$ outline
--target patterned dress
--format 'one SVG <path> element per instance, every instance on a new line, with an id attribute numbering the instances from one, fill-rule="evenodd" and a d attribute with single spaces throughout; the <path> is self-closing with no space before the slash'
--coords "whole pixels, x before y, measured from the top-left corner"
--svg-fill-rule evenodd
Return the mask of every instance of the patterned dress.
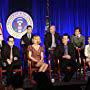
<path id="1" fill-rule="evenodd" d="M 31 51 L 32 53 L 32 55 L 31 56 L 37 60 L 41 60 L 41 52 L 44 52 L 43 46 L 42 48 L 41 45 L 37 51 L 31 44 L 29 47 L 28 45 L 28 51 Z M 35 64 L 38 63 L 31 60 L 32 62 L 32 67 L 35 67 Z"/>

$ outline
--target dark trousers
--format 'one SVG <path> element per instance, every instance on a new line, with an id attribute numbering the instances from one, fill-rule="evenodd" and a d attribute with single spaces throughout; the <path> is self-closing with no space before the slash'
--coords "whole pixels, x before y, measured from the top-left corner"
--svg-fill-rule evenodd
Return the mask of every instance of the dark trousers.
<path id="1" fill-rule="evenodd" d="M 61 72 L 64 73 L 64 77 L 63 81 L 70 81 L 72 77 L 78 68 L 78 64 L 74 61 L 72 61 L 64 59 L 65 60 L 63 60 L 60 62 L 61 66 Z M 67 67 L 70 67 L 70 69 L 67 69 Z"/>
<path id="2" fill-rule="evenodd" d="M 23 66 L 23 73 L 24 77 L 27 77 L 28 75 L 28 60 L 27 51 L 27 47 L 29 46 L 24 46 L 23 44 L 22 49 L 22 54 Z"/>
<path id="3" fill-rule="evenodd" d="M 77 63 L 79 63 L 79 59 L 81 59 L 81 63 L 83 66 L 83 60 L 85 57 L 84 53 L 84 49 L 81 49 L 78 53 L 78 50 L 75 50 L 76 55 Z"/>
<path id="4" fill-rule="evenodd" d="M 56 57 L 56 53 L 54 52 L 56 52 L 56 48 L 52 48 L 52 50 L 47 50 L 47 54 L 48 60 L 50 60 L 51 67 L 52 73 L 51 72 L 52 78 L 54 78 L 54 74 L 57 73 L 58 69 L 58 62 Z"/>
<path id="5" fill-rule="evenodd" d="M 6 65 L 7 66 L 2 66 L 2 68 L 6 70 L 7 83 L 7 86 L 11 85 L 13 82 L 13 74 L 14 76 L 13 70 L 16 69 L 17 69 L 21 67 L 21 61 L 17 61 L 13 62 L 10 66 L 7 62 Z"/>

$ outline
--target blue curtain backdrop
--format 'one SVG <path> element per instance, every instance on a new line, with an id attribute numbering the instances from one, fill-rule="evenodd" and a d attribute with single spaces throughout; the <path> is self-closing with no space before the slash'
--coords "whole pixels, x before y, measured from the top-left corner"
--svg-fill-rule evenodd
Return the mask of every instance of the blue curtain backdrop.
<path id="1" fill-rule="evenodd" d="M 17 11 L 23 11 L 27 13 L 32 17 L 33 21 L 33 27 L 34 25 L 33 29 L 33 33 L 39 35 L 40 35 L 42 42 L 41 44 L 43 45 L 44 37 L 44 31 L 46 23 L 46 17 L 45 19 L 46 15 L 46 1 L 44 0 L 0 0 L 0 17 L 2 22 L 3 28 L 3 32 L 4 40 L 7 41 L 7 36 L 8 38 L 9 34 L 6 28 L 6 22 L 9 16 L 13 13 Z M 22 62 L 22 66 L 24 67 L 24 62 L 22 54 L 22 48 L 20 48 L 20 43 L 20 39 L 16 39 L 15 37 L 15 45 L 19 47 L 20 49 L 20 53 Z"/>
<path id="2" fill-rule="evenodd" d="M 40 44 L 43 44 L 44 38 L 44 32 L 46 21 L 45 22 L 46 17 L 45 19 L 46 13 L 46 1 L 44 0 L 0 0 L 0 17 L 2 22 L 3 28 L 3 30 L 4 40 L 7 41 L 7 36 L 8 38 L 9 34 L 6 28 L 6 22 L 8 18 L 10 15 L 11 14 L 14 12 L 19 11 L 23 11 L 27 13 L 32 17 L 34 25 L 33 23 L 34 27 L 33 28 L 33 33 L 41 36 L 42 43 Z M 15 45 L 19 47 L 20 47 L 20 39 L 15 39 Z"/>
<path id="3" fill-rule="evenodd" d="M 86 40 L 86 45 L 87 43 L 87 37 L 90 36 L 90 0 L 49 0 L 49 8 L 50 20 L 50 24 L 54 24 L 56 26 L 56 30 L 62 37 L 63 33 L 67 33 L 71 36 L 74 32 L 74 28 L 78 26 L 81 27 L 82 30 L 82 34 L 85 36 Z M 2 22 L 3 30 L 3 32 L 4 40 L 7 41 L 7 36 L 8 38 L 9 34 L 7 31 L 6 26 L 6 22 L 9 16 L 14 12 L 19 11 L 23 11 L 28 13 L 32 18 L 34 23 L 33 32 L 35 34 L 36 34 L 40 35 L 42 42 L 41 44 L 43 45 L 44 39 L 45 30 L 46 20 L 46 0 L 0 0 L 0 18 Z M 19 47 L 20 47 L 20 39 L 15 39 L 15 45 Z M 22 52 L 22 49 L 19 50 Z M 21 55 L 22 59 L 24 58 Z"/>
<path id="4" fill-rule="evenodd" d="M 63 33 L 67 33 L 71 36 L 74 32 L 74 28 L 78 26 L 81 27 L 82 31 L 82 33 L 86 38 L 86 44 L 87 42 L 87 38 L 90 34 L 90 0 L 49 0 L 50 6 L 49 10 L 50 12 L 50 21 L 52 25 L 53 23 L 56 27 L 57 32 L 59 32 L 61 36 Z"/>
<path id="5" fill-rule="evenodd" d="M 63 35 L 63 33 L 67 33 L 71 36 L 74 32 L 74 28 L 78 26 L 81 27 L 82 31 L 82 33 L 86 38 L 86 43 L 87 41 L 87 36 L 89 36 L 90 34 L 90 5 L 89 6 L 90 0 L 49 0 L 49 6 L 50 20 L 50 24 L 54 24 L 56 27 L 56 31 L 60 33 L 60 35 Z M 34 23 L 33 33 L 40 35 L 42 40 L 42 44 L 43 44 L 44 38 L 46 17 L 45 18 L 46 14 L 46 0 L 0 0 L 0 17 L 2 21 L 3 29 L 3 31 L 5 42 L 9 34 L 8 33 L 6 27 L 6 23 L 7 19 L 9 16 L 11 14 L 16 11 L 24 11 L 31 15 L 32 18 Z M 17 45 L 19 47 L 20 40 L 19 39 L 15 39 L 15 45 Z"/>

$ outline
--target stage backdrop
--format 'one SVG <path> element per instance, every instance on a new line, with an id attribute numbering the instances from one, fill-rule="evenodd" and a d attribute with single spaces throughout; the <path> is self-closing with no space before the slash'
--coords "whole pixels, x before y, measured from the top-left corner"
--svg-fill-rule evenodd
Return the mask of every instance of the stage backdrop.
<path id="1" fill-rule="evenodd" d="M 87 40 L 87 35 L 88 37 L 90 34 L 90 3 L 89 5 L 90 1 L 90 0 L 50 0 L 50 18 L 51 24 L 55 24 L 56 26 L 57 31 L 62 35 L 62 34 L 66 32 L 67 33 L 71 36 L 74 32 L 74 28 L 78 26 L 81 27 L 82 31 L 82 33 L 86 38 L 86 39 Z M 86 42 L 88 41 L 85 42 L 88 43 Z"/>
<path id="2" fill-rule="evenodd" d="M 60 33 L 60 35 L 63 35 L 63 33 L 67 33 L 71 36 L 74 32 L 74 28 L 78 26 L 81 27 L 82 31 L 82 33 L 86 38 L 86 39 L 87 40 L 87 35 L 88 37 L 90 34 L 90 0 L 49 0 L 49 6 L 50 20 L 50 24 L 54 24 L 56 27 L 56 31 Z M 32 17 L 34 24 L 33 33 L 36 34 L 40 35 L 42 40 L 42 45 L 43 45 L 45 29 L 46 15 L 46 0 L 0 0 L 0 16 L 2 23 L 3 29 L 3 33 L 5 41 L 6 41 L 7 38 L 9 34 L 8 33 L 6 29 L 6 23 L 7 19 L 11 13 L 12 14 L 14 12 L 19 11 L 23 11 L 27 13 Z M 19 48 L 20 46 L 20 39 L 15 39 L 15 46 L 16 44 Z M 88 43 L 86 42 L 88 41 L 85 42 Z"/>
<path id="3" fill-rule="evenodd" d="M 43 40 L 44 38 L 44 31 L 46 22 L 45 19 L 46 13 L 45 15 L 46 11 L 46 1 L 44 0 L 0 0 L 0 17 L 2 21 L 3 28 L 3 32 L 5 41 L 6 41 L 8 36 L 9 36 L 9 34 L 6 28 L 6 22 L 9 16 L 13 13 L 17 11 L 23 11 L 27 13 L 32 17 L 33 21 L 33 26 L 34 24 L 33 29 L 33 33 L 41 36 L 42 41 L 45 41 Z M 20 46 L 20 39 L 15 39 L 15 46 L 16 44 L 19 48 Z"/>

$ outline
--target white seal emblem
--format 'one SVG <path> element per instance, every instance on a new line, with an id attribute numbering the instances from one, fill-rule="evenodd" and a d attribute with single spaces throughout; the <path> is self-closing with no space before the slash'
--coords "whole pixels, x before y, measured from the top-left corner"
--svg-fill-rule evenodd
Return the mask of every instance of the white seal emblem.
<path id="1" fill-rule="evenodd" d="M 33 29 L 33 21 L 29 14 L 28 14 L 25 12 L 21 11 L 17 11 L 17 12 L 12 13 L 7 20 L 6 25 L 8 33 L 14 37 L 14 38 L 18 38 L 19 40 L 26 32 L 26 27 L 29 25 L 31 25 Z"/>

